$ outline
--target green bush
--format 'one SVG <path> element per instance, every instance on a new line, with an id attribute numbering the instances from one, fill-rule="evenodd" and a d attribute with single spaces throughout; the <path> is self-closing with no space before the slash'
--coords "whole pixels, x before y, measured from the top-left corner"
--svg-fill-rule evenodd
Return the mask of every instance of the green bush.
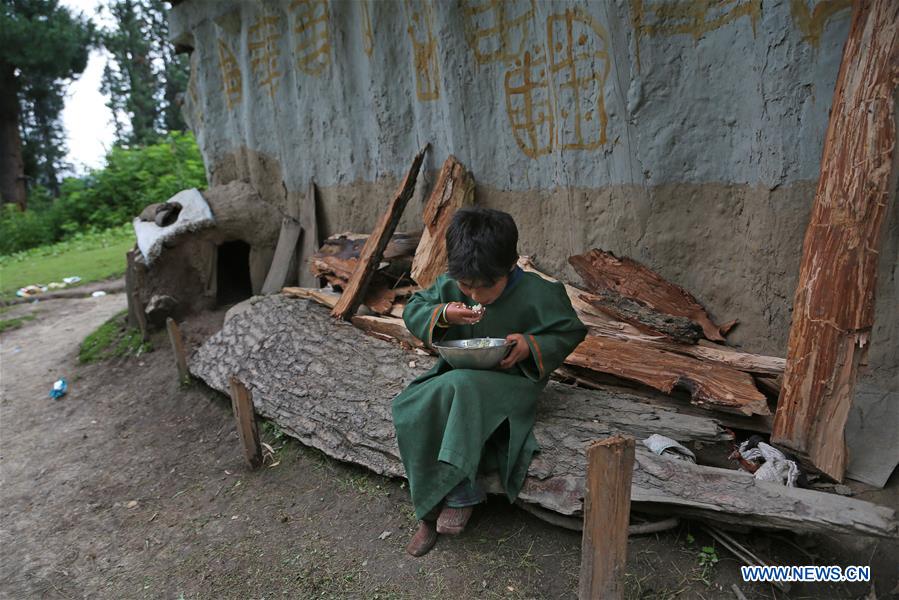
<path id="1" fill-rule="evenodd" d="M 0 254 L 7 254 L 68 238 L 77 233 L 85 233 L 120 226 L 139 214 L 147 204 L 165 201 L 179 191 L 190 187 L 204 188 L 206 184 L 204 167 L 195 139 L 191 133 L 173 132 L 158 144 L 138 148 L 114 147 L 106 158 L 106 166 L 79 178 L 67 178 L 61 185 L 60 196 L 54 201 L 46 190 L 37 186 L 29 193 L 29 209 L 23 212 L 7 204 L 0 213 Z"/>

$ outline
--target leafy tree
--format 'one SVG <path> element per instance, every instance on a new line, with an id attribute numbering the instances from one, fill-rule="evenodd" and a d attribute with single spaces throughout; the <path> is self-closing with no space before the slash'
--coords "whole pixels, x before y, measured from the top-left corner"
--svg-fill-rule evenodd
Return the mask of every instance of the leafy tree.
<path id="1" fill-rule="evenodd" d="M 142 145 L 154 143 L 169 131 L 182 131 L 186 129 L 177 100 L 179 94 L 185 92 L 188 76 L 188 64 L 186 58 L 175 54 L 174 46 L 169 42 L 166 8 L 162 0 L 112 0 L 106 7 L 115 21 L 116 28 L 104 30 L 102 36 L 104 45 L 113 58 L 103 72 L 103 91 L 110 96 L 108 105 L 113 112 L 117 138 L 120 143 Z"/>
<path id="2" fill-rule="evenodd" d="M 75 15 L 69 9 L 59 6 L 58 0 L 3 0 L 0 4 L 0 157 L 0 196 L 3 202 L 16 203 L 23 211 L 26 205 L 26 179 L 30 177 L 54 190 L 58 185 L 57 175 L 65 152 L 64 137 L 59 117 L 63 106 L 64 82 L 83 72 L 95 37 L 94 25 L 82 14 Z M 26 153 L 23 157 L 23 140 Z"/>

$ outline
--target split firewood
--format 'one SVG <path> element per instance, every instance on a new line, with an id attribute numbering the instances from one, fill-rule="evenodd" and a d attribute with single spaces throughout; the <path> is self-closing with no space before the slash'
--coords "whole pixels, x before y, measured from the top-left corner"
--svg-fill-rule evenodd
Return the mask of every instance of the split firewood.
<path id="1" fill-rule="evenodd" d="M 595 308 L 592 303 L 595 296 L 572 286 L 565 284 L 566 291 L 579 317 L 593 334 L 603 337 L 611 337 L 668 351 L 728 366 L 748 373 L 778 376 L 783 373 L 786 362 L 783 358 L 758 355 L 739 351 L 703 340 L 696 344 L 677 344 L 660 335 L 649 335 L 629 324 L 615 319 Z M 519 260 L 519 266 L 526 271 L 534 273 L 550 281 L 558 281 L 539 271 L 528 256 L 522 256 Z"/>
<path id="2" fill-rule="evenodd" d="M 595 249 L 585 254 L 570 256 L 569 261 L 584 281 L 589 291 L 596 293 L 605 290 L 610 290 L 639 301 L 656 311 L 677 317 L 685 317 L 695 321 L 701 326 L 706 338 L 715 341 L 724 341 L 720 326 L 714 324 L 700 303 L 685 289 L 666 280 L 657 273 L 642 264 L 627 257 L 619 258 L 613 254 L 599 249 Z"/>
<path id="3" fill-rule="evenodd" d="M 395 345 L 368 336 L 350 324 L 331 321 L 326 310 L 313 304 L 276 295 L 265 297 L 233 317 L 190 358 L 190 371 L 216 389 L 228 393 L 228 375 L 237 374 L 252 390 L 257 412 L 278 423 L 287 434 L 337 459 L 362 465 L 382 475 L 404 476 L 390 413 L 391 402 L 412 380 L 434 364 L 431 357 L 408 353 Z M 635 510 L 673 513 L 746 526 L 890 537 L 898 534 L 895 510 L 844 496 L 757 481 L 745 472 L 691 464 L 656 455 L 638 446 L 631 485 L 631 498 Z M 531 464 L 519 499 L 565 515 L 582 514 L 586 467 L 585 445 L 593 440 L 619 433 L 641 440 L 656 432 L 683 443 L 728 444 L 732 438 L 710 418 L 695 417 L 648 405 L 621 390 L 591 391 L 550 382 L 538 404 L 534 433 L 542 449 Z M 487 479 L 487 488 L 497 493 L 503 490 L 497 479 Z"/>
<path id="4" fill-rule="evenodd" d="M 756 388 L 750 375 L 721 365 L 716 365 L 660 349 L 616 339 L 589 335 L 566 360 L 566 364 L 611 374 L 647 385 L 668 394 L 676 387 L 687 390 L 691 395 L 692 403 L 702 407 L 746 414 L 770 415 L 765 395 Z"/>
<path id="5" fill-rule="evenodd" d="M 360 329 L 369 333 L 375 334 L 382 339 L 389 341 L 394 340 L 408 345 L 413 348 L 418 348 L 427 349 L 423 342 L 410 333 L 401 319 L 386 317 L 368 315 L 364 316 L 356 315 L 351 320 L 352 324 Z"/>
<path id="6" fill-rule="evenodd" d="M 816 194 L 804 242 L 788 346 L 788 365 L 775 419 L 772 441 L 797 453 L 799 458 L 838 482 L 844 477 L 847 455 L 844 432 L 852 401 L 859 366 L 865 363 L 875 316 L 875 296 L 885 218 L 896 198 L 895 175 L 896 126 L 894 119 L 896 86 L 899 81 L 899 4 L 894 0 L 875 0 L 853 3 L 853 16 L 833 99 Z"/>
<path id="7" fill-rule="evenodd" d="M 472 176 L 452 154 L 445 162 L 425 207 L 423 217 L 425 227 L 412 264 L 412 278 L 423 288 L 429 287 L 447 268 L 447 258 L 445 240 L 445 235 L 453 216 L 458 209 L 473 204 L 475 185 Z"/>
<path id="8" fill-rule="evenodd" d="M 373 274 L 379 265 L 391 236 L 394 232 L 404 209 L 414 191 L 416 180 L 429 144 L 425 146 L 416 156 L 399 189 L 363 248 L 359 258 L 359 262 L 338 303 L 332 311 L 332 317 L 347 320 L 353 315 L 364 297 L 368 285 Z"/>
<path id="9" fill-rule="evenodd" d="M 614 318 L 629 323 L 642 331 L 652 334 L 660 333 L 678 342 L 688 344 L 696 344 L 703 335 L 702 327 L 690 318 L 673 316 L 656 311 L 637 300 L 611 290 L 601 290 L 594 295 L 582 295 L 581 298 L 596 308 Z"/>

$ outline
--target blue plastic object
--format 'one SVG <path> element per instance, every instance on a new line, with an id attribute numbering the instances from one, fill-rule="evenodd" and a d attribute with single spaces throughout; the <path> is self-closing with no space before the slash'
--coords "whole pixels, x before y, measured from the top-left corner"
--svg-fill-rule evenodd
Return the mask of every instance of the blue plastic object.
<path id="1" fill-rule="evenodd" d="M 66 395 L 67 391 L 67 382 L 65 378 L 60 378 L 54 383 L 49 395 L 52 399 L 59 399 Z"/>

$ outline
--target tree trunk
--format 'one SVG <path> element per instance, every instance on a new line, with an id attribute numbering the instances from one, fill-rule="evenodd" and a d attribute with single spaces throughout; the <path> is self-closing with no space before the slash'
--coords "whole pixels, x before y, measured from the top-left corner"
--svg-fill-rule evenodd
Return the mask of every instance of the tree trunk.
<path id="1" fill-rule="evenodd" d="M 820 179 L 804 244 L 799 281 L 794 301 L 786 370 L 771 441 L 797 452 L 799 457 L 838 482 L 844 477 L 847 456 L 844 431 L 853 396 L 857 367 L 864 361 L 873 325 L 877 272 L 884 221 L 894 192 L 891 188 L 895 142 L 894 95 L 899 78 L 899 3 L 894 0 L 856 2 L 837 82 L 823 154 Z"/>
<path id="2" fill-rule="evenodd" d="M 12 65 L 1 63 L 0 68 L 0 203 L 14 203 L 23 211 L 26 207 L 26 183 L 22 153 L 22 146 L 19 128 L 19 109 L 18 86 Z"/>
<path id="3" fill-rule="evenodd" d="M 190 358 L 190 372 L 226 394 L 229 390 L 229 378 L 233 373 L 251 390 L 258 413 L 277 422 L 288 434 L 336 459 L 358 463 L 382 475 L 404 476 L 391 417 L 391 402 L 414 378 L 433 365 L 433 358 L 403 351 L 397 344 L 369 337 L 349 323 L 329 319 L 327 310 L 307 300 L 295 300 L 278 295 L 265 297 L 232 318 Z M 756 481 L 749 473 L 695 465 L 638 450 L 632 483 L 632 500 L 642 508 L 693 514 L 720 521 L 804 531 L 848 532 L 889 537 L 898 533 L 894 510 L 849 498 Z M 590 391 L 550 382 L 538 405 L 534 433 L 542 449 L 530 466 L 520 499 L 570 516 L 582 513 L 586 466 L 585 445 L 618 432 L 641 440 L 656 432 L 687 444 L 691 441 L 712 445 L 733 439 L 712 419 L 681 414 L 640 402 L 637 396 L 617 390 Z M 485 482 L 491 492 L 502 492 L 496 477 Z"/>

